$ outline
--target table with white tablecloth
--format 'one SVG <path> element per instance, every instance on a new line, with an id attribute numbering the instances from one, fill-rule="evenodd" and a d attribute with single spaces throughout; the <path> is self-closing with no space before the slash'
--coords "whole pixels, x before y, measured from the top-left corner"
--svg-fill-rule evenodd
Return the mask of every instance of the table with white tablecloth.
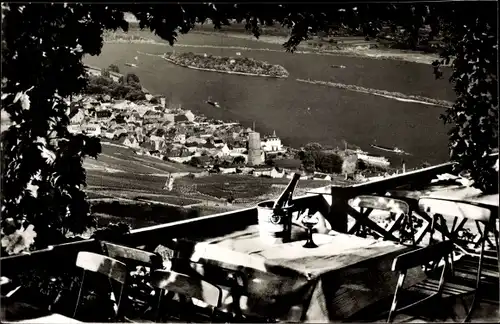
<path id="1" fill-rule="evenodd" d="M 252 225 L 243 230 L 207 240 L 195 243 L 189 257 L 192 261 L 240 271 L 247 277 L 246 295 L 240 303 L 241 311 L 250 315 L 254 314 L 289 321 L 329 321 L 346 319 L 365 307 L 393 293 L 397 278 L 391 270 L 393 258 L 412 249 L 397 243 L 359 237 L 342 233 L 324 234 L 313 234 L 313 238 L 318 248 L 303 248 L 305 240 L 296 240 L 289 243 L 271 245 L 260 239 L 258 225 Z M 421 273 L 416 270 L 414 274 L 409 274 L 408 284 L 421 279 Z"/>

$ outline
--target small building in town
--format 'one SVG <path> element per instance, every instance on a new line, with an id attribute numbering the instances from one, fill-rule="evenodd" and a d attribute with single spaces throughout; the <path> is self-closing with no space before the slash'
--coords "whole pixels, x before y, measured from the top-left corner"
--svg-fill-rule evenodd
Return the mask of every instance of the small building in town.
<path id="1" fill-rule="evenodd" d="M 276 136 L 276 132 L 274 130 L 272 136 L 266 136 L 262 142 L 261 141 L 262 150 L 266 152 L 285 152 L 280 138 Z"/>
<path id="2" fill-rule="evenodd" d="M 126 137 L 121 138 L 123 139 L 121 142 L 122 145 L 133 148 L 139 148 L 139 143 L 136 137 L 132 135 L 130 135 Z"/>
<path id="3" fill-rule="evenodd" d="M 217 147 L 221 148 L 225 146 L 226 145 L 223 140 L 219 138 L 215 138 L 213 141 L 214 146 Z"/>
<path id="4" fill-rule="evenodd" d="M 77 134 L 82 133 L 81 126 L 77 124 L 72 124 L 68 125 L 68 128 L 67 128 L 69 132 L 73 134 Z"/>
<path id="5" fill-rule="evenodd" d="M 187 143 L 186 142 L 186 135 L 182 133 L 178 134 L 176 134 L 173 139 L 173 142 L 183 144 Z"/>
<path id="6" fill-rule="evenodd" d="M 184 115 L 187 119 L 190 122 L 194 122 L 195 118 L 195 115 L 189 110 L 187 111 L 186 111 Z"/>
<path id="7" fill-rule="evenodd" d="M 95 116 L 96 121 L 99 122 L 105 122 L 109 121 L 112 117 L 113 115 L 112 111 L 108 110 L 99 110 L 101 111 L 96 111 Z"/>
<path id="8" fill-rule="evenodd" d="M 317 180 L 332 181 L 332 177 L 330 175 L 322 173 L 315 173 L 313 176 L 313 180 Z"/>
<path id="9" fill-rule="evenodd" d="M 97 124 L 83 124 L 81 128 L 83 133 L 84 133 L 90 136 L 94 136 L 98 137 L 101 136 L 101 126 Z"/>
<path id="10" fill-rule="evenodd" d="M 267 168 L 255 169 L 253 172 L 253 176 L 256 177 L 264 177 L 279 178 L 283 178 L 285 175 L 285 171 L 283 170 L 277 170 L 279 169 L 274 167 L 272 168 Z"/>
<path id="11" fill-rule="evenodd" d="M 70 110 L 69 117 L 71 125 L 72 124 L 81 124 L 84 120 L 85 116 L 85 112 L 77 107 L 71 107 Z"/>
<path id="12" fill-rule="evenodd" d="M 231 152 L 232 151 L 228 148 L 227 144 L 224 144 L 223 147 L 221 147 L 217 155 L 218 156 L 229 156 Z"/>
<path id="13" fill-rule="evenodd" d="M 164 119 L 163 118 L 163 113 L 159 111 L 152 110 L 148 110 L 143 116 L 143 122 L 146 123 L 150 123 Z"/>

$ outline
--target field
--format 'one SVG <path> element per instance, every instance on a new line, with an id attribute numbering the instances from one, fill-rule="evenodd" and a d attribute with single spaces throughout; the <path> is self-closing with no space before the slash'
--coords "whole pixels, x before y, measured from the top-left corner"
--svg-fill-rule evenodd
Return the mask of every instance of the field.
<path id="1" fill-rule="evenodd" d="M 245 175 L 214 175 L 193 178 L 189 177 L 175 179 L 173 191 L 169 192 L 163 189 L 166 179 L 166 172 L 162 174 L 153 173 L 145 174 L 130 172 L 108 172 L 101 170 L 87 169 L 87 177 L 89 198 L 97 198 L 118 197 L 126 199 L 144 199 L 177 205 L 187 205 L 199 203 L 206 200 L 219 202 L 221 200 L 225 201 L 232 196 L 236 199 L 241 199 L 246 202 L 261 196 L 281 192 L 290 180 L 286 179 L 275 179 L 249 176 Z M 326 186 L 329 182 L 306 180 L 299 182 L 297 190 L 305 190 L 313 188 Z M 111 165 L 115 170 L 119 167 L 123 169 L 133 168 L 132 156 L 129 162 L 123 158 L 117 166 Z M 193 172 L 201 171 L 182 165 L 178 165 L 185 173 L 188 169 Z M 126 162 L 132 164 L 128 166 Z"/>
<path id="2" fill-rule="evenodd" d="M 199 172 L 198 169 L 185 165 L 160 160 L 160 159 L 149 156 L 141 156 L 134 154 L 132 149 L 107 142 L 102 142 L 103 151 L 98 160 L 88 159 L 85 162 L 87 169 L 103 170 L 107 168 L 112 171 L 115 170 L 140 174 L 162 174 L 166 175 L 169 172 Z"/>
<path id="3" fill-rule="evenodd" d="M 257 202 L 256 197 L 260 197 L 265 199 L 276 197 L 284 190 L 285 186 L 289 183 L 290 179 L 276 179 L 261 177 L 255 177 L 247 175 L 211 175 L 213 176 L 190 179 L 188 178 L 183 178 L 176 180 L 176 186 L 185 186 L 204 195 L 214 197 L 220 199 L 227 199 L 232 196 L 236 199 L 236 203 L 241 202 Z M 309 189 L 328 186 L 329 182 L 308 180 L 300 180 L 297 187 L 296 192 L 304 193 Z"/>
<path id="4" fill-rule="evenodd" d="M 172 191 L 163 190 L 169 172 L 186 172 L 197 173 L 202 170 L 185 165 L 167 162 L 147 156 L 137 156 L 132 149 L 104 142 L 102 146 L 103 150 L 97 160 L 87 158 L 83 163 L 87 170 L 87 194 L 92 204 L 92 211 L 98 218 L 100 225 L 120 221 L 126 222 L 133 227 L 140 227 L 227 211 L 255 205 L 258 201 L 276 198 L 288 183 L 288 179 L 259 178 L 241 175 L 213 175 L 202 177 L 185 177 L 176 179 Z M 328 182 L 307 180 L 299 182 L 295 195 L 300 195 L 312 188 L 328 186 Z M 231 205 L 226 202 L 232 197 L 236 199 Z"/>

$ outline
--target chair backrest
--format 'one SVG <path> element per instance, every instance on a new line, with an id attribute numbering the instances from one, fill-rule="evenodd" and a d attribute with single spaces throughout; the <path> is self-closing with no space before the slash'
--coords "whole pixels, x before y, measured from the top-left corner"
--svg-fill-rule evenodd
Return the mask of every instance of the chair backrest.
<path id="1" fill-rule="evenodd" d="M 83 251 L 78 253 L 76 262 L 76 266 L 84 269 L 83 274 L 73 316 L 75 319 L 79 305 L 84 285 L 85 273 L 87 271 L 101 274 L 119 283 L 121 287 L 116 302 L 114 309 L 116 317 L 120 316 L 121 304 L 125 283 L 127 276 L 127 268 L 124 263 L 112 258 L 102 255 L 90 252 Z M 116 296 L 113 290 L 113 297 Z M 113 285 L 111 285 L 112 291 L 113 289 Z"/>
<path id="2" fill-rule="evenodd" d="M 390 197 L 385 196 L 367 195 L 361 195 L 352 199 L 350 203 L 352 207 L 368 208 L 386 211 L 397 214 L 409 214 L 410 210 L 408 203 L 402 200 Z"/>
<path id="3" fill-rule="evenodd" d="M 102 241 L 101 245 L 103 252 L 107 254 L 111 258 L 119 260 L 126 263 L 130 260 L 135 264 L 139 264 L 145 266 L 151 267 L 153 269 L 157 269 L 161 268 L 162 264 L 162 259 L 160 255 L 142 250 L 120 245 L 110 242 Z"/>
<path id="4" fill-rule="evenodd" d="M 220 288 L 206 281 L 183 274 L 172 271 L 164 270 L 156 270 L 151 275 L 150 282 L 154 287 L 183 295 L 187 297 L 194 298 L 204 302 L 213 307 L 219 308 L 221 304 L 222 292 Z"/>
<path id="5" fill-rule="evenodd" d="M 79 252 L 77 258 L 76 262 L 76 266 L 88 271 L 99 273 L 122 284 L 122 286 L 125 282 L 127 274 L 127 269 L 124 263 L 112 258 L 102 255 L 90 252 L 83 251 L 85 252 Z"/>
<path id="6" fill-rule="evenodd" d="M 412 308 L 429 300 L 435 296 L 441 294 L 443 290 L 445 279 L 445 274 L 449 263 L 449 259 L 452 255 L 453 247 L 453 243 L 450 241 L 445 241 L 402 254 L 395 258 L 391 270 L 399 272 L 399 278 L 395 290 L 392 304 L 389 313 L 387 322 L 391 324 L 395 315 L 404 309 Z M 437 291 L 433 294 L 411 304 L 398 309 L 399 292 L 402 290 L 407 273 L 407 270 L 425 265 L 432 261 L 435 269 L 439 267 L 439 263 L 443 258 L 445 262 L 442 268 Z"/>
<path id="7" fill-rule="evenodd" d="M 412 251 L 400 255 L 394 259 L 392 267 L 392 271 L 403 271 L 423 265 L 431 261 L 435 261 L 444 257 L 451 254 L 453 250 L 453 243 L 450 241 L 439 242 L 439 243 L 422 248 Z"/>
<path id="8" fill-rule="evenodd" d="M 487 208 L 479 206 L 466 202 L 449 200 L 440 198 L 426 197 L 422 197 L 419 201 L 419 207 L 421 211 L 433 214 L 439 214 L 445 216 L 457 217 L 484 222 L 489 222 L 491 215 L 491 210 Z"/>

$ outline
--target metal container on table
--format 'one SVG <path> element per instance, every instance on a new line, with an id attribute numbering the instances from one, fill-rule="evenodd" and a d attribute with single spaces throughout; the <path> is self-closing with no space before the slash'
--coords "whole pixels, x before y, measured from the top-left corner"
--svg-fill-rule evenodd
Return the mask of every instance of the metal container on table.
<path id="1" fill-rule="evenodd" d="M 265 242 L 271 244 L 277 244 L 290 242 L 291 238 L 291 230 L 292 222 L 291 215 L 288 211 L 288 208 L 276 210 L 272 210 L 275 202 L 273 200 L 269 200 L 258 203 L 257 207 L 258 215 L 258 221 L 260 238 Z"/>

